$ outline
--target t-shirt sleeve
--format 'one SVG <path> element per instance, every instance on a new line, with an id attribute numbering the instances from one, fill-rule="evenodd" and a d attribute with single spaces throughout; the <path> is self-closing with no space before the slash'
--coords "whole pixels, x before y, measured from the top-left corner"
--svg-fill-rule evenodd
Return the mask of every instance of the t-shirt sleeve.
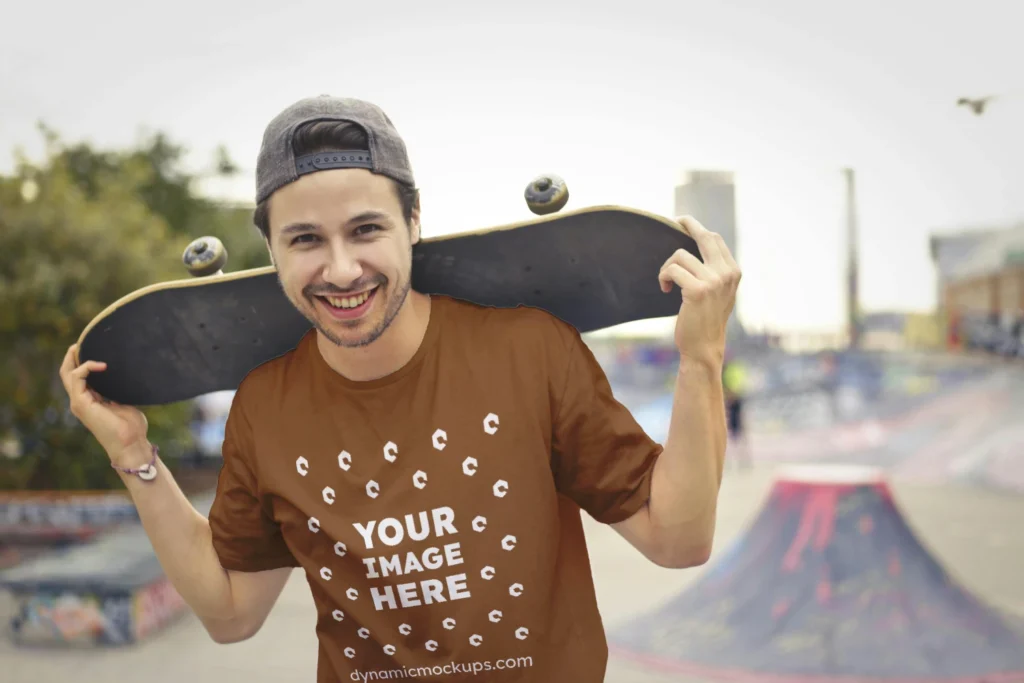
<path id="1" fill-rule="evenodd" d="M 298 564 L 285 542 L 278 524 L 273 520 L 258 492 L 258 485 L 250 459 L 254 456 L 253 446 L 254 440 L 250 422 L 241 401 L 240 393 L 236 393 L 227 419 L 222 450 L 223 462 L 213 503 L 209 515 L 213 544 L 224 569 L 249 572 L 261 571 L 283 567 L 294 567 Z"/>
<path id="2" fill-rule="evenodd" d="M 553 401 L 553 468 L 558 489 L 573 500 L 599 522 L 614 523 L 625 520 L 641 509 L 648 502 L 654 465 L 663 447 L 649 437 L 627 408 L 615 398 L 605 373 L 575 328 L 561 325 L 561 335 L 551 369 Z"/>

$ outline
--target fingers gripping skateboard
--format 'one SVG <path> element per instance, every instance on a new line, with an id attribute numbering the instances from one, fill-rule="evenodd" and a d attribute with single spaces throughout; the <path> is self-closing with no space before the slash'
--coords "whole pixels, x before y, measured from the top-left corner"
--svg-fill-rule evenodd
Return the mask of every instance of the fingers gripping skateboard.
<path id="1" fill-rule="evenodd" d="M 530 182 L 525 191 L 525 197 L 528 207 L 534 214 L 543 215 L 554 213 L 562 209 L 567 203 L 569 196 L 567 185 L 563 179 L 553 174 L 546 174 L 536 178 Z"/>
<path id="2" fill-rule="evenodd" d="M 217 237 L 208 236 L 198 238 L 189 244 L 182 255 L 182 262 L 193 277 L 201 277 L 221 274 L 227 260 L 227 252 L 222 242 Z"/>

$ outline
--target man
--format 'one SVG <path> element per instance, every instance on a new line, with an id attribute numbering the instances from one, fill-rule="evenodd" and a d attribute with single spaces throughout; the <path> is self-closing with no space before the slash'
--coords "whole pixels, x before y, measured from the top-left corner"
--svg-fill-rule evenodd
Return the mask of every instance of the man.
<path id="1" fill-rule="evenodd" d="M 737 464 L 740 469 L 752 466 L 750 453 L 743 416 L 743 411 L 746 387 L 746 370 L 741 361 L 733 356 L 727 356 L 723 371 L 723 386 L 726 400 L 727 426 L 729 439 L 733 446 Z"/>
<path id="2" fill-rule="evenodd" d="M 657 277 L 667 297 L 679 285 L 683 301 L 674 336 L 681 355 L 671 429 L 664 448 L 652 441 L 615 399 L 600 368 L 575 329 L 539 309 L 495 309 L 415 291 L 411 281 L 412 247 L 420 238 L 420 207 L 404 143 L 386 115 L 371 103 L 323 96 L 299 101 L 273 119 L 265 132 L 257 166 L 257 225 L 263 233 L 283 290 L 313 327 L 293 350 L 254 369 L 240 384 L 227 421 L 221 478 L 208 520 L 192 509 L 146 438 L 146 418 L 133 408 L 105 403 L 84 386 L 87 374 L 105 369 L 92 361 L 75 368 L 73 346 L 61 370 L 74 413 L 99 439 L 122 475 L 165 572 L 217 643 L 232 643 L 258 632 L 294 567 L 302 567 L 316 603 L 320 683 L 409 677 L 442 681 L 603 681 L 607 654 L 581 522 L 581 510 L 614 528 L 653 563 L 682 568 L 705 563 L 711 547 L 725 444 L 725 421 L 721 381 L 726 321 L 732 308 L 740 272 L 721 239 L 688 217 L 681 223 L 700 246 L 704 263 L 683 251 L 669 255 Z"/>

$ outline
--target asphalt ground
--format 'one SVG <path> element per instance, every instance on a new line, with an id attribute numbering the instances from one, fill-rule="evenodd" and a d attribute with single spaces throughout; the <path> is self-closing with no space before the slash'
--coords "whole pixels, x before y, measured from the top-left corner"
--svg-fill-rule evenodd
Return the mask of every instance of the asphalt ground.
<path id="1" fill-rule="evenodd" d="M 31 648 L 15 646 L 5 632 L 0 639 L 0 680 L 12 683 L 47 683 L 61 681 L 88 683 L 141 680 L 151 683 L 223 683 L 228 680 L 255 683 L 315 681 L 316 651 L 314 612 L 305 577 L 296 571 L 260 634 L 245 642 L 226 646 L 213 643 L 193 616 L 185 615 L 149 640 L 128 648 L 107 649 Z M 985 602 L 1009 613 L 1024 617 L 1024 496 L 963 482 L 923 483 L 897 478 L 890 482 L 898 505 L 923 544 L 967 588 Z M 600 609 L 607 627 L 659 605 L 687 587 L 706 567 L 672 571 L 650 564 L 613 531 L 587 519 L 587 531 Z M 777 471 L 775 462 L 744 470 L 728 469 L 723 485 L 712 564 L 754 517 L 765 500 Z M 693 683 L 698 680 L 649 669 L 613 655 L 606 676 L 607 683 Z M 6 594 L 0 597 L 0 621 L 5 631 L 15 605 Z"/>

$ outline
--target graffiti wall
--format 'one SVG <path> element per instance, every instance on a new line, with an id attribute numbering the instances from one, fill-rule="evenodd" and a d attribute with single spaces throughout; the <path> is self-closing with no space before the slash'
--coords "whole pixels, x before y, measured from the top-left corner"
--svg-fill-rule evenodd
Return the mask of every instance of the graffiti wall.
<path id="1" fill-rule="evenodd" d="M 185 603 L 168 581 L 142 525 L 135 522 L 99 535 L 90 542 L 55 550 L 0 572 L 0 589 L 6 590 L 15 600 L 17 615 L 10 623 L 10 632 L 15 642 L 46 642 L 54 644 L 127 645 L 151 636 L 187 610 Z M 201 514 L 207 514 L 213 496 L 205 496 L 192 502 Z"/>
<path id="2" fill-rule="evenodd" d="M 20 610 L 12 625 L 12 634 L 16 642 L 24 644 L 54 643 L 92 645 L 124 645 L 132 642 L 132 595 L 125 593 L 115 593 L 106 595 L 66 592 L 57 594 L 32 594 L 19 600 Z"/>
<path id="3" fill-rule="evenodd" d="M 168 580 L 163 579 L 143 588 L 136 593 L 133 600 L 133 635 L 136 640 L 143 640 L 158 631 L 181 615 L 187 610 L 187 606 L 183 599 Z"/>
<path id="4" fill-rule="evenodd" d="M 109 646 L 128 645 L 145 639 L 158 631 L 183 614 L 187 608 L 182 598 L 167 580 L 163 579 L 132 592 L 115 592 L 105 593 L 68 591 L 57 593 L 38 593 L 21 596 L 19 613 L 12 624 L 12 633 L 17 643 L 24 644 L 104 645 Z"/>

